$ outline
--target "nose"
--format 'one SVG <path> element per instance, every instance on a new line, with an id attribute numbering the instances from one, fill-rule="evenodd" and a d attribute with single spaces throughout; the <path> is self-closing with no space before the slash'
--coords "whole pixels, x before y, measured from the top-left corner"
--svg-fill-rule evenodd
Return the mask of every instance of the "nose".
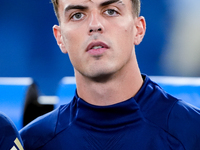
<path id="1" fill-rule="evenodd" d="M 89 35 L 91 35 L 95 33 L 103 33 L 104 28 L 102 24 L 102 19 L 100 15 L 100 14 L 97 13 L 99 12 L 93 12 L 92 11 L 90 20 L 89 25 Z"/>

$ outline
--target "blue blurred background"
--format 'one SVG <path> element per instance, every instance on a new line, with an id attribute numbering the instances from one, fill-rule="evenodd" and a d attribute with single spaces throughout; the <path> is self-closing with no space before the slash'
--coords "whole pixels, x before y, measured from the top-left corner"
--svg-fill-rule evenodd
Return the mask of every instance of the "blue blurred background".
<path id="1" fill-rule="evenodd" d="M 65 76 L 74 76 L 73 69 L 71 65 L 67 54 L 62 54 L 58 46 L 57 45 L 52 32 L 52 26 L 58 22 L 54 14 L 52 5 L 50 0 L 17 0 L 1 0 L 0 7 L 0 77 L 32 77 L 38 86 L 42 95 L 55 95 L 59 81 Z M 143 73 L 156 76 L 200 76 L 200 58 L 200 13 L 199 8 L 200 4 L 200 0 L 158 0 L 142 0 L 142 7 L 141 15 L 145 16 L 147 24 L 147 30 L 146 35 L 142 43 L 136 47 L 136 51 L 140 68 Z"/>

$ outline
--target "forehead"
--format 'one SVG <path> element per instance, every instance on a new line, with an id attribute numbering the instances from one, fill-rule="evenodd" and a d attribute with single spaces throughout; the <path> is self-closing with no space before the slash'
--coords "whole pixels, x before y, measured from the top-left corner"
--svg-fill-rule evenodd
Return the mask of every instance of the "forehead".
<path id="1" fill-rule="evenodd" d="M 90 5 L 94 4 L 92 5 L 97 5 L 97 6 L 103 3 L 120 3 L 124 4 L 129 5 L 131 4 L 131 0 L 59 0 L 59 7 L 64 8 L 68 6 L 69 5 Z"/>

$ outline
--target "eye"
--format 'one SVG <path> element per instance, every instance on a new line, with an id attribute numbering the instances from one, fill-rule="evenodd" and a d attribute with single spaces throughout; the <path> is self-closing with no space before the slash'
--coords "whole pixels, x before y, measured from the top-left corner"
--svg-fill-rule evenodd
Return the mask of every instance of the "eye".
<path id="1" fill-rule="evenodd" d="M 77 21 L 82 19 L 85 15 L 83 13 L 79 12 L 74 14 L 73 14 L 71 18 L 73 20 Z"/>
<path id="2" fill-rule="evenodd" d="M 105 12 L 106 15 L 111 16 L 118 16 L 119 13 L 115 10 L 113 9 L 107 9 Z"/>

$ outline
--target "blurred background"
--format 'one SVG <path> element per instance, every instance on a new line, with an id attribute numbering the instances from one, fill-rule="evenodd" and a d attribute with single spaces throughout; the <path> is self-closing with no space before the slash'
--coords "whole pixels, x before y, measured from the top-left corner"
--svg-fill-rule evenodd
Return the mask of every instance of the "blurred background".
<path id="1" fill-rule="evenodd" d="M 52 32 L 52 26 L 57 23 L 57 21 L 50 0 L 17 0 L 1 0 L 0 7 L 0 77 L 31 77 L 38 87 L 40 95 L 46 95 L 47 96 L 56 95 L 58 84 L 64 76 L 74 76 L 73 69 L 71 65 L 67 54 L 62 53 L 57 45 Z M 147 29 L 145 37 L 142 43 L 136 47 L 136 52 L 140 68 L 143 73 L 153 76 L 175 76 L 196 77 L 200 77 L 200 8 L 200 0 L 151 0 L 142 0 L 141 15 L 146 18 L 147 25 Z"/>

